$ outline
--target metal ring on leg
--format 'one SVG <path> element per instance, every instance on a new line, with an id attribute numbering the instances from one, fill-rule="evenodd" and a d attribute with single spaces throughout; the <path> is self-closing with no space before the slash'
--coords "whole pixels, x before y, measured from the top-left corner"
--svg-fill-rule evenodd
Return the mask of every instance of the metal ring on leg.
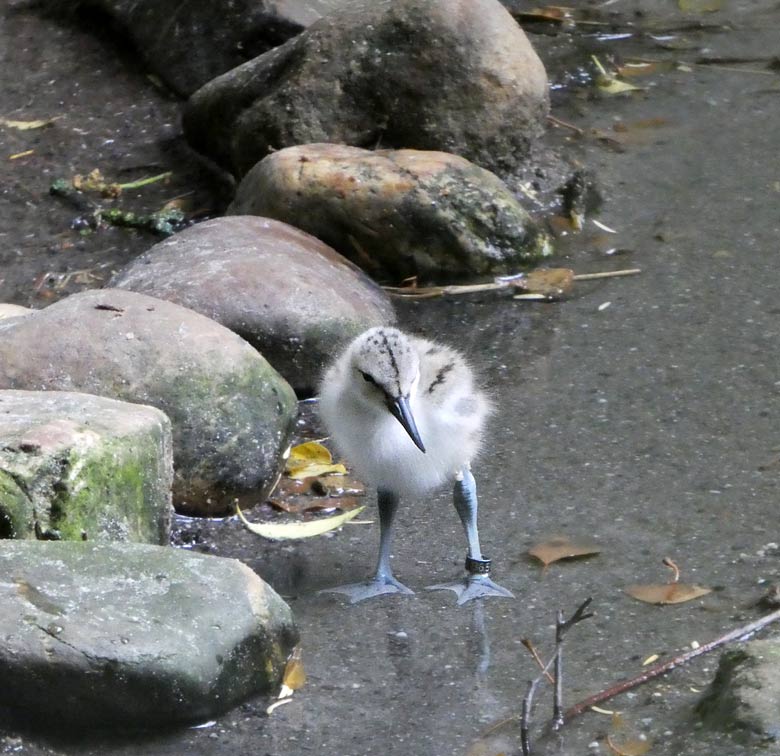
<path id="1" fill-rule="evenodd" d="M 467 555 L 465 562 L 465 570 L 471 575 L 479 575 L 486 576 L 490 575 L 492 563 L 490 559 L 475 559 Z"/>

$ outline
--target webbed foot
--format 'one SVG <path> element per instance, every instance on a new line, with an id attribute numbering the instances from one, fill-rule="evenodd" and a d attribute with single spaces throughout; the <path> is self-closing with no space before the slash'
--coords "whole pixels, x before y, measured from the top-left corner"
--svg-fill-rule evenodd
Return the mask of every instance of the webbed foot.
<path id="1" fill-rule="evenodd" d="M 387 594 L 397 594 L 414 595 L 413 591 L 399 581 L 392 577 L 376 577 L 370 580 L 359 583 L 349 584 L 321 590 L 317 593 L 335 593 L 347 596 L 349 603 L 353 604 L 371 598 Z"/>
<path id="2" fill-rule="evenodd" d="M 457 604 L 461 605 L 473 599 L 487 597 L 497 597 L 514 598 L 513 593 L 492 581 L 487 575 L 470 575 L 462 579 L 449 583 L 439 584 L 426 587 L 426 590 L 453 590 L 458 596 Z"/>

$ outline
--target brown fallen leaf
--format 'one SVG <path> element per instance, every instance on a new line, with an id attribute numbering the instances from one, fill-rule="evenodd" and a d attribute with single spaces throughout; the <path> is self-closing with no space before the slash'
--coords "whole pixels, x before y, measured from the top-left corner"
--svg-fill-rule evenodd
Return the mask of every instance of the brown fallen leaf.
<path id="1" fill-rule="evenodd" d="M 570 559 L 600 554 L 601 548 L 593 543 L 581 542 L 574 542 L 565 536 L 555 538 L 535 546 L 527 553 L 542 562 L 545 567 L 557 561 L 564 559 Z"/>
<path id="2" fill-rule="evenodd" d="M 546 269 L 538 269 L 530 271 L 521 282 L 518 282 L 518 287 L 528 292 L 542 294 L 548 297 L 558 298 L 570 292 L 574 282 L 574 272 L 567 268 L 550 268 Z"/>
<path id="3" fill-rule="evenodd" d="M 616 742 L 611 735 L 607 735 L 607 744 L 612 751 L 619 756 L 642 756 L 650 751 L 652 747 L 652 742 L 647 740 L 633 739 L 620 742 Z"/>
<path id="4" fill-rule="evenodd" d="M 711 593 L 713 589 L 692 584 L 676 583 L 669 584 L 653 584 L 628 586 L 625 590 L 627 594 L 642 602 L 662 605 L 683 603 Z"/>

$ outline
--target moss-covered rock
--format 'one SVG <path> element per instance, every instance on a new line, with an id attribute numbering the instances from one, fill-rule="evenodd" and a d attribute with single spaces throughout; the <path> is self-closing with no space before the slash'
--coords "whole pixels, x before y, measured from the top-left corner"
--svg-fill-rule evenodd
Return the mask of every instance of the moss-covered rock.
<path id="1" fill-rule="evenodd" d="M 108 289 L 75 294 L 29 316 L 0 322 L 0 388 L 39 390 L 76 390 L 156 407 L 166 413 L 172 424 L 174 447 L 174 506 L 190 514 L 217 515 L 233 511 L 236 498 L 248 504 L 263 500 L 278 474 L 289 439 L 297 407 L 294 391 L 255 349 L 231 331 L 205 317 L 173 303 L 123 290 Z"/>
<path id="2" fill-rule="evenodd" d="M 780 638 L 751 641 L 722 654 L 716 676 L 707 692 L 697 706 L 697 711 L 708 725 L 731 733 L 737 741 L 760 747 L 762 753 L 780 753 Z"/>
<path id="3" fill-rule="evenodd" d="M 163 412 L 153 408 L 80 393 L 19 391 L 0 391 L 0 535 L 11 538 L 132 541 L 168 544 L 171 518 L 172 446 L 170 422 Z"/>
<path id="4" fill-rule="evenodd" d="M 289 606 L 246 566 L 237 561 L 150 545 L 0 541 L 0 583 L 3 605 L 0 615 L 0 704 L 35 723 L 36 730 L 68 725 L 141 726 L 203 720 L 224 712 L 254 693 L 273 690 L 279 684 L 289 650 L 298 639 Z"/>
<path id="5" fill-rule="evenodd" d="M 332 144 L 307 144 L 278 151 L 258 163 L 241 182 L 229 213 L 269 216 L 296 225 L 323 240 L 374 275 L 396 281 L 414 275 L 425 279 L 447 280 L 516 271 L 519 266 L 530 263 L 552 252 L 548 236 L 529 216 L 502 180 L 492 173 L 460 157 L 447 153 L 410 150 L 372 151 Z"/>
<path id="6" fill-rule="evenodd" d="M 139 292 L 181 304 L 205 315 L 234 331 L 256 347 L 303 397 L 312 394 L 324 366 L 341 345 L 368 328 L 392 323 L 396 318 L 387 295 L 361 271 L 323 242 L 288 224 L 266 218 L 235 216 L 204 221 L 157 244 L 113 278 L 110 285 Z"/>

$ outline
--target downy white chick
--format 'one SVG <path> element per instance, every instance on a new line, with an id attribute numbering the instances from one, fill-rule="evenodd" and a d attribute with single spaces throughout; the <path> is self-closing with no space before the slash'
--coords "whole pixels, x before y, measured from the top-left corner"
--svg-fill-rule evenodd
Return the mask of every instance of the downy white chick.
<path id="1" fill-rule="evenodd" d="M 465 529 L 469 546 L 466 562 L 467 579 L 430 588 L 450 588 L 458 594 L 459 603 L 482 596 L 509 596 L 513 595 L 490 580 L 490 561 L 481 556 L 477 527 L 477 498 L 470 462 L 480 448 L 484 423 L 490 412 L 490 403 L 478 388 L 463 356 L 453 349 L 385 326 L 368 330 L 356 338 L 326 372 L 320 388 L 320 414 L 338 449 L 367 482 L 377 486 L 380 521 L 380 549 L 376 575 L 369 581 L 328 590 L 346 594 L 353 603 L 380 594 L 413 592 L 394 578 L 389 559 L 394 514 L 400 497 L 419 497 L 446 482 L 454 482 L 454 503 Z"/>

